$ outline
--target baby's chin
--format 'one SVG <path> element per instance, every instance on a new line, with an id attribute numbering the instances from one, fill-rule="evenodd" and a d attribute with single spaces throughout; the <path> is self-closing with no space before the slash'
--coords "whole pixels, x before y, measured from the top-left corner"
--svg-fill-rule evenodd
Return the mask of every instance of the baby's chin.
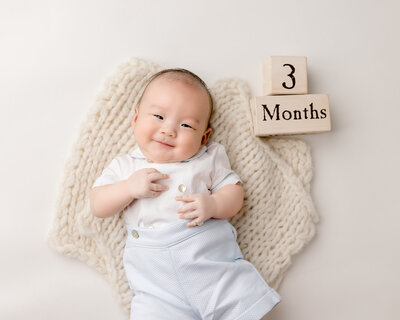
<path id="1" fill-rule="evenodd" d="M 146 156 L 147 161 L 157 163 L 174 163 L 183 161 L 188 159 L 192 157 L 191 156 L 187 157 L 176 157 L 158 156 Z"/>
<path id="2" fill-rule="evenodd" d="M 193 152 L 185 154 L 175 154 L 168 152 L 143 152 L 148 162 L 161 163 L 174 163 L 183 161 L 189 159 L 195 155 L 200 150 L 197 150 L 197 151 L 193 153 Z"/>

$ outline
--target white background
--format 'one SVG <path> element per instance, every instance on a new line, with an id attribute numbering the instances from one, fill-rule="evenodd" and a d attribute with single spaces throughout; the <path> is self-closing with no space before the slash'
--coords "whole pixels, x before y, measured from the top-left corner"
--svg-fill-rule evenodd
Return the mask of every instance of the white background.
<path id="1" fill-rule="evenodd" d="M 177 1 L 68 0 L 4 1 L 0 3 L 0 190 L 1 212 L 0 237 L 0 318 L 9 320 L 22 319 L 126 319 L 109 285 L 102 276 L 84 264 L 49 250 L 46 245 L 46 235 L 55 214 L 55 204 L 64 166 L 78 133 L 79 126 L 106 79 L 120 63 L 133 56 L 149 59 L 165 67 L 185 67 L 198 74 L 210 84 L 221 77 L 235 77 L 247 80 L 254 95 L 261 95 L 261 62 L 269 55 L 308 56 L 309 93 L 329 93 L 333 128 L 331 133 L 299 136 L 311 145 L 314 169 L 312 195 L 321 218 L 317 228 L 317 235 L 306 249 L 296 256 L 279 290 L 284 300 L 266 319 L 275 320 L 400 319 L 400 262 L 399 147 L 400 22 L 398 0 L 366 1 L 335 0 L 269 1 Z"/>

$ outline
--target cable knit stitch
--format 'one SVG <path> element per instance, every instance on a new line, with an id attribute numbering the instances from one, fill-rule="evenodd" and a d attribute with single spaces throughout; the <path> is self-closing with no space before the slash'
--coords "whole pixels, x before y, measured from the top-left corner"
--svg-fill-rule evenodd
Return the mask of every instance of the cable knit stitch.
<path id="1" fill-rule="evenodd" d="M 310 150 L 305 143 L 297 139 L 281 138 L 258 138 L 252 134 L 249 106 L 250 93 L 248 86 L 242 81 L 231 79 L 224 79 L 217 82 L 211 89 L 215 102 L 215 108 L 211 120 L 211 125 L 213 129 L 212 140 L 223 144 L 230 159 L 232 167 L 243 180 L 246 197 L 244 207 L 231 221 L 238 231 L 238 242 L 246 259 L 253 263 L 270 285 L 277 289 L 285 272 L 291 263 L 291 257 L 302 249 L 315 233 L 315 223 L 319 220 L 310 195 L 310 185 L 312 174 Z M 84 261 L 105 275 L 115 289 L 124 309 L 129 311 L 132 295 L 125 277 L 122 262 L 122 257 L 126 234 L 122 214 L 105 219 L 95 218 L 90 211 L 88 198 L 91 186 L 103 169 L 114 157 L 130 152 L 136 146 L 130 125 L 133 114 L 133 107 L 148 78 L 161 68 L 155 64 L 144 60 L 133 58 L 119 66 L 116 71 L 107 81 L 104 87 L 80 128 L 79 136 L 68 159 L 59 192 L 56 215 L 49 233 L 49 245 L 56 250 Z"/>

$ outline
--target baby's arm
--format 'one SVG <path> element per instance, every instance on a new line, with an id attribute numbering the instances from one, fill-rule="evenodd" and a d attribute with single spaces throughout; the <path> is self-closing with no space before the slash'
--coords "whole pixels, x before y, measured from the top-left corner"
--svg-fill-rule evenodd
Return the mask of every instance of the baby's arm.
<path id="1" fill-rule="evenodd" d="M 90 207 L 93 215 L 102 218 L 110 217 L 120 212 L 133 201 L 136 199 L 147 197 L 156 197 L 169 188 L 165 185 L 155 183 L 155 181 L 168 178 L 168 175 L 161 173 L 155 169 L 151 168 L 144 168 L 133 173 L 128 179 L 117 182 L 117 183 L 94 187 L 90 193 Z"/>
<path id="2" fill-rule="evenodd" d="M 244 193 L 243 187 L 241 185 L 239 181 L 237 184 L 226 185 L 213 194 L 190 194 L 176 197 L 176 200 L 185 202 L 186 204 L 178 209 L 178 213 L 181 219 L 194 219 L 186 225 L 189 227 L 194 226 L 211 218 L 224 219 L 228 219 L 237 214 L 243 205 Z"/>
<path id="3" fill-rule="evenodd" d="M 236 184 L 226 185 L 220 189 L 215 193 L 211 195 L 215 200 L 217 208 L 215 214 L 211 217 L 221 219 L 230 219 L 239 212 L 243 205 L 244 195 L 244 191 L 242 186 L 240 182 Z"/>

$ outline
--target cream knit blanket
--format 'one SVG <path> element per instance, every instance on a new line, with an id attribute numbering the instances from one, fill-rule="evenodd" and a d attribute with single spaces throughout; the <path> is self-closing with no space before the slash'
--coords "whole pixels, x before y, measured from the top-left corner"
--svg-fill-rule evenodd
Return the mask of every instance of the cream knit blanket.
<path id="1" fill-rule="evenodd" d="M 249 106 L 250 95 L 248 86 L 240 80 L 225 79 L 217 82 L 211 89 L 215 102 L 215 109 L 211 119 L 211 124 L 213 129 L 212 140 L 224 145 L 231 162 L 232 167 L 242 179 L 246 193 L 246 200 L 243 208 L 231 221 L 238 231 L 238 242 L 245 258 L 255 265 L 262 275 L 272 287 L 277 288 L 291 263 L 291 257 L 298 252 L 313 237 L 318 216 L 314 208 L 310 194 L 310 185 L 312 174 L 310 150 L 303 141 L 285 138 L 257 138 L 252 134 Z M 107 164 L 116 156 L 130 152 L 136 144 L 130 127 L 135 101 L 149 76 L 159 70 L 159 66 L 144 60 L 132 59 L 118 67 L 116 71 L 109 79 L 80 129 L 80 133 L 67 163 L 59 193 L 56 216 L 49 234 L 49 243 L 55 250 L 84 261 L 102 273 L 115 289 L 125 310 L 129 310 L 132 295 L 126 281 L 122 263 L 122 256 L 126 234 L 122 214 L 106 219 L 95 218 L 90 213 L 88 197 L 91 186 Z"/>

